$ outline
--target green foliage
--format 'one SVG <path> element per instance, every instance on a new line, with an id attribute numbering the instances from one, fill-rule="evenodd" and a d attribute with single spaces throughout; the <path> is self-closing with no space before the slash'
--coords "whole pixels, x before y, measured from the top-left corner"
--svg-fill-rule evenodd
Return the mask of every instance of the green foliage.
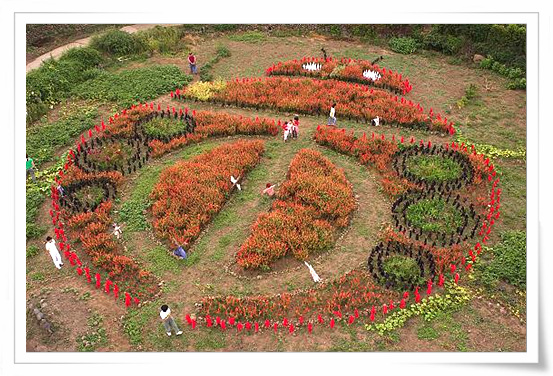
<path id="1" fill-rule="evenodd" d="M 148 135 L 155 138 L 159 138 L 173 135 L 186 129 L 186 123 L 180 120 L 171 118 L 155 118 L 144 124 L 144 132 Z"/>
<path id="2" fill-rule="evenodd" d="M 407 161 L 407 168 L 411 173 L 420 178 L 430 181 L 442 182 L 455 179 L 459 177 L 461 173 L 461 166 L 455 161 L 449 158 L 436 155 L 414 155 L 416 156 L 409 157 Z"/>
<path id="3" fill-rule="evenodd" d="M 460 109 L 464 107 L 473 99 L 477 96 L 478 90 L 477 86 L 474 84 L 469 84 L 465 90 L 465 94 L 457 103 L 458 108 Z"/>
<path id="4" fill-rule="evenodd" d="M 420 270 L 415 260 L 409 257 L 399 255 L 395 255 L 387 258 L 383 263 L 383 269 L 388 274 L 388 278 L 396 282 L 397 286 L 403 286 L 404 283 L 412 283 L 416 285 L 420 285 L 424 283 L 424 278 L 420 274 Z M 384 283 L 387 281 L 383 281 L 380 283 Z"/>
<path id="5" fill-rule="evenodd" d="M 229 32 L 234 31 L 238 29 L 239 25 L 233 24 L 215 24 L 213 25 L 212 26 L 213 30 L 219 32 Z"/>
<path id="6" fill-rule="evenodd" d="M 34 281 L 43 281 L 45 278 L 44 274 L 40 272 L 36 272 L 36 273 L 31 274 L 30 278 Z"/>
<path id="7" fill-rule="evenodd" d="M 248 31 L 243 33 L 231 35 L 228 36 L 228 39 L 232 40 L 232 41 L 248 43 L 258 43 L 266 41 L 266 35 L 263 33 L 256 31 Z"/>
<path id="8" fill-rule="evenodd" d="M 86 186 L 76 191 L 74 195 L 78 198 L 81 203 L 85 203 L 92 206 L 96 206 L 102 202 L 104 198 L 104 189 L 99 186 L 93 185 L 91 186 Z"/>
<path id="9" fill-rule="evenodd" d="M 93 79 L 76 87 L 73 91 L 76 96 L 86 99 L 96 99 L 116 102 L 119 106 L 128 107 L 134 104 L 154 99 L 160 95 L 175 89 L 180 88 L 187 84 L 191 81 L 191 77 L 183 72 L 175 65 L 156 65 L 150 67 L 127 70 L 116 73 L 103 72 Z"/>
<path id="10" fill-rule="evenodd" d="M 26 191 L 26 239 L 32 239 L 37 238 L 45 233 L 46 228 L 40 226 L 35 223 L 40 207 L 46 196 L 46 194 L 41 192 L 37 187 L 28 187 Z"/>
<path id="11" fill-rule="evenodd" d="M 141 53 L 147 50 L 147 45 L 142 39 L 134 35 L 121 30 L 110 30 L 106 32 L 92 37 L 90 44 L 91 47 L 105 54 L 115 57 L 134 55 Z"/>
<path id="12" fill-rule="evenodd" d="M 226 336 L 220 332 L 210 331 L 206 331 L 206 333 L 199 338 L 196 343 L 195 348 L 196 351 L 206 351 L 222 349 L 226 346 Z"/>
<path id="13" fill-rule="evenodd" d="M 418 339 L 425 340 L 429 341 L 437 339 L 439 337 L 439 333 L 435 329 L 430 326 L 426 326 L 419 327 L 417 330 L 417 335 Z"/>
<path id="14" fill-rule="evenodd" d="M 410 304 L 407 308 L 398 310 L 387 316 L 384 322 L 365 325 L 366 330 L 377 331 L 381 336 L 404 326 L 406 321 L 410 318 L 416 316 L 420 316 L 427 322 L 434 319 L 444 312 L 449 312 L 456 311 L 472 298 L 467 289 L 451 282 L 446 282 L 444 295 L 436 293 L 423 299 L 417 304 Z"/>
<path id="15" fill-rule="evenodd" d="M 91 352 L 102 346 L 107 346 L 107 338 L 106 331 L 102 324 L 103 324 L 103 318 L 99 313 L 94 312 L 87 320 L 88 329 L 86 333 L 82 335 L 77 337 L 78 351 L 85 352 Z"/>
<path id="16" fill-rule="evenodd" d="M 445 200 L 441 198 L 436 198 L 432 199 L 425 199 L 417 202 L 407 208 L 407 219 L 411 222 L 412 226 L 419 228 L 426 232 L 454 233 L 458 227 L 462 225 L 463 218 L 460 212 L 451 204 L 447 204 Z"/>
<path id="17" fill-rule="evenodd" d="M 335 24 L 334 25 L 330 25 L 330 34 L 334 37 L 340 37 L 342 34 L 342 30 L 341 25 Z"/>
<path id="18" fill-rule="evenodd" d="M 158 311 L 162 304 L 161 300 L 156 300 L 138 309 L 129 309 L 123 319 L 123 326 L 125 334 L 129 337 L 131 345 L 139 345 L 143 343 L 143 331 L 149 321 L 154 318 L 159 318 Z"/>
<path id="19" fill-rule="evenodd" d="M 417 43 L 415 39 L 408 37 L 394 37 L 389 40 L 389 45 L 393 52 L 397 52 L 403 54 L 410 54 L 414 53 L 417 49 Z"/>
<path id="20" fill-rule="evenodd" d="M 165 27 L 158 25 L 153 28 L 146 30 L 140 31 L 134 34 L 150 51 L 158 52 L 161 54 L 165 54 L 170 55 L 183 51 L 187 48 L 181 40 L 184 35 L 184 31 L 182 28 L 174 27 Z"/>
<path id="21" fill-rule="evenodd" d="M 484 261 L 480 261 L 474 266 L 475 274 L 475 279 L 479 281 L 488 288 L 495 289 L 500 281 L 503 281 L 522 289 L 526 289 L 526 232 L 520 231 L 510 231 L 502 234 L 502 242 L 491 248 L 486 247 L 485 251 L 490 251 L 493 256 L 492 260 L 488 262 Z"/>
<path id="22" fill-rule="evenodd" d="M 26 258 L 31 258 L 35 256 L 39 253 L 39 248 L 35 245 L 31 245 L 27 248 L 26 253 Z"/>
<path id="23" fill-rule="evenodd" d="M 526 159 L 526 151 L 523 147 L 518 150 L 500 149 L 492 145 L 484 144 L 477 144 L 472 142 L 465 137 L 460 129 L 457 129 L 455 134 L 456 142 L 460 143 L 464 143 L 469 147 L 472 145 L 474 145 L 477 152 L 483 154 L 487 157 L 491 159 L 501 158 Z"/>
<path id="24" fill-rule="evenodd" d="M 525 71 L 518 67 L 507 67 L 506 65 L 494 60 L 493 56 L 489 56 L 481 61 L 479 66 L 483 69 L 491 70 L 501 75 L 510 79 L 507 88 L 512 90 L 521 89 L 526 89 L 526 84 Z"/>
<path id="25" fill-rule="evenodd" d="M 95 69 L 102 61 L 101 57 L 97 51 L 88 47 L 72 48 L 64 53 L 59 60 L 50 59 L 42 63 L 40 67 L 30 72 L 26 76 L 26 90 L 27 122 L 31 122 L 35 121 L 45 114 L 48 110 L 65 98 L 69 96 L 74 86 L 94 77 L 98 74 L 99 70 Z"/>
<path id="26" fill-rule="evenodd" d="M 445 34 L 440 33 L 437 28 L 433 28 L 429 34 L 422 36 L 422 45 L 427 49 L 436 50 L 448 55 L 453 55 L 459 52 L 464 42 L 463 38 Z"/>
<path id="27" fill-rule="evenodd" d="M 59 120 L 52 123 L 40 123 L 27 130 L 26 141 L 26 152 L 34 161 L 38 169 L 42 163 L 53 161 L 56 150 L 71 143 L 77 136 L 94 125 L 94 122 L 98 116 L 98 111 L 96 107 L 90 106 L 69 108 L 67 113 Z"/>

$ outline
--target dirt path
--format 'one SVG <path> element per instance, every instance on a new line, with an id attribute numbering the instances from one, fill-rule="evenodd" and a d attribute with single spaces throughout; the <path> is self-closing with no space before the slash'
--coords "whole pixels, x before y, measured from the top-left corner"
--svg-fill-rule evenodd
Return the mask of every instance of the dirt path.
<path id="1" fill-rule="evenodd" d="M 66 51 L 72 48 L 85 46 L 89 44 L 91 37 L 86 37 L 88 38 L 83 38 L 57 48 L 42 55 L 37 58 L 26 65 L 26 71 L 27 73 L 39 67 L 46 60 L 52 58 L 57 58 L 63 54 Z M 168 27 L 178 25 L 176 24 L 137 24 L 123 27 L 119 30 L 125 31 L 132 34 L 138 31 L 146 30 L 154 27 L 158 25 Z"/>

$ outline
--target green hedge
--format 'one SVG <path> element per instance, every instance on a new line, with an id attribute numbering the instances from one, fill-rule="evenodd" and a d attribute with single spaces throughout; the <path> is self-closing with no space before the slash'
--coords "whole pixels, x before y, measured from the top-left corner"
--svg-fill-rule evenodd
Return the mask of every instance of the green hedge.
<path id="1" fill-rule="evenodd" d="M 121 30 L 111 30 L 104 33 L 91 37 L 90 47 L 95 49 L 107 55 L 118 57 L 139 54 L 148 50 L 147 45 L 144 40 L 134 35 Z"/>

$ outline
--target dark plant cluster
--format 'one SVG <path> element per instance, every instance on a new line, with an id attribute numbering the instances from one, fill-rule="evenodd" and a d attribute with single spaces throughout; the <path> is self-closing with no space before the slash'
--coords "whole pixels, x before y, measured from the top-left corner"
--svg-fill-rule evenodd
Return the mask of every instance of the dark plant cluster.
<path id="1" fill-rule="evenodd" d="M 433 280 L 436 275 L 436 265 L 432 253 L 422 247 L 412 244 L 406 245 L 395 241 L 391 241 L 385 243 L 381 242 L 371 250 L 368 260 L 367 265 L 369 271 L 375 280 L 385 285 L 387 289 L 393 288 L 412 291 L 423 282 L 429 279 Z M 418 273 L 394 273 L 392 274 L 386 271 L 384 266 L 387 259 L 396 255 L 404 256 L 414 260 L 418 267 Z"/>
<path id="2" fill-rule="evenodd" d="M 75 165 L 86 172 L 107 171 L 118 171 L 125 175 L 135 172 L 143 166 L 149 158 L 149 151 L 147 142 L 142 135 L 136 133 L 130 138 L 109 137 L 111 138 L 99 137 L 93 138 L 82 144 L 83 148 L 76 153 L 75 161 Z M 91 154 L 97 152 L 101 154 L 104 147 L 111 147 L 124 146 L 127 145 L 132 149 L 132 154 L 126 156 L 124 152 L 119 158 L 106 159 L 105 161 L 99 162 L 91 158 Z"/>
<path id="3" fill-rule="evenodd" d="M 116 186 L 112 179 L 105 177 L 100 177 L 84 181 L 77 181 L 69 184 L 64 187 L 65 194 L 59 199 L 60 206 L 74 213 L 83 212 L 93 212 L 102 202 L 114 199 L 116 195 Z M 103 192 L 102 197 L 99 201 L 83 198 L 79 198 L 79 192 L 90 187 L 99 187 Z"/>
<path id="4" fill-rule="evenodd" d="M 471 162 L 468 156 L 455 150 L 434 145 L 426 144 L 406 148 L 395 153 L 392 164 L 393 168 L 399 176 L 405 178 L 430 192 L 441 192 L 459 189 L 464 185 L 469 185 L 473 182 L 474 170 Z M 440 181 L 427 176 L 419 176 L 408 169 L 408 160 L 415 156 L 435 156 L 452 160 L 461 167 L 461 171 L 458 177 Z"/>
<path id="5" fill-rule="evenodd" d="M 462 199 L 459 194 L 453 196 L 452 192 L 438 192 L 434 191 L 429 192 L 415 191 L 409 191 L 399 197 L 392 205 L 392 215 L 395 227 L 399 231 L 406 234 L 412 240 L 421 241 L 434 247 L 439 246 L 451 246 L 474 238 L 483 221 L 481 215 L 477 214 L 473 203 L 469 204 L 467 199 Z M 430 225 L 428 229 L 420 225 L 421 219 L 413 218 L 413 214 L 408 210 L 419 203 L 431 203 L 438 202 L 442 207 L 434 212 L 423 207 L 426 211 L 422 216 L 422 221 L 434 221 L 442 223 L 446 222 L 444 227 L 436 229 Z"/>

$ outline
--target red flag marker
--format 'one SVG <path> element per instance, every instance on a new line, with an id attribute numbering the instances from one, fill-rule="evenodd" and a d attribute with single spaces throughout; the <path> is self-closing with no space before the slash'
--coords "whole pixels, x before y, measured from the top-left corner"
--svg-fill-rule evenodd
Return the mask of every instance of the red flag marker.
<path id="1" fill-rule="evenodd" d="M 131 298 L 128 292 L 125 292 L 125 306 L 128 308 L 129 307 L 131 302 Z"/>
<path id="2" fill-rule="evenodd" d="M 311 322 L 309 322 L 307 326 L 308 330 L 308 333 L 312 333 L 313 326 Z"/>
<path id="3" fill-rule="evenodd" d="M 330 323 L 330 328 L 333 329 L 335 325 L 335 321 L 334 318 L 331 318 Z"/>

